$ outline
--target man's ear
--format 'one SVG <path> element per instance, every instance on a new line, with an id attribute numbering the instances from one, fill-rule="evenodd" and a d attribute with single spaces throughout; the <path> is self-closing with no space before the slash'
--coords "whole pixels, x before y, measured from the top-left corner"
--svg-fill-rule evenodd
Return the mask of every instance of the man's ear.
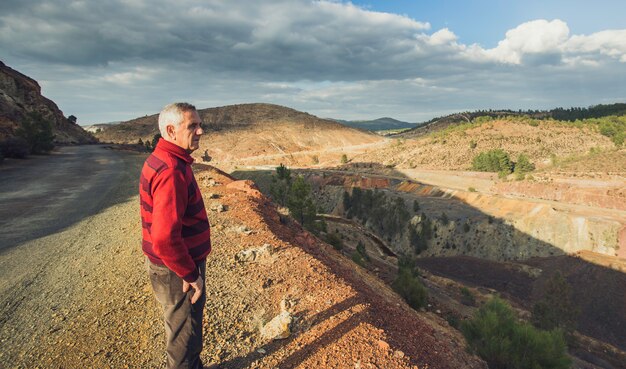
<path id="1" fill-rule="evenodd" d="M 168 136 L 169 139 L 174 140 L 175 138 L 175 127 L 172 125 L 167 125 L 166 128 L 166 132 Z"/>

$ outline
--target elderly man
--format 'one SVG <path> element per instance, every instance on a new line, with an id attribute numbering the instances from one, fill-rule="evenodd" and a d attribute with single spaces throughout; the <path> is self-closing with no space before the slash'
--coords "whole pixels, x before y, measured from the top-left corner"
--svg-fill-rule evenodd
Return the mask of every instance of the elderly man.
<path id="1" fill-rule="evenodd" d="M 166 333 L 167 368 L 195 369 L 203 367 L 200 358 L 202 347 L 202 323 L 205 300 L 204 285 L 206 258 L 211 250 L 210 228 L 203 200 L 191 168 L 193 160 L 190 153 L 199 148 L 199 141 L 203 131 L 198 113 L 193 105 L 186 103 L 176 103 L 165 106 L 158 118 L 159 129 L 162 136 L 151 155 L 145 160 L 140 179 L 140 196 L 143 240 L 142 246 L 151 283 L 156 298 L 163 308 Z"/>

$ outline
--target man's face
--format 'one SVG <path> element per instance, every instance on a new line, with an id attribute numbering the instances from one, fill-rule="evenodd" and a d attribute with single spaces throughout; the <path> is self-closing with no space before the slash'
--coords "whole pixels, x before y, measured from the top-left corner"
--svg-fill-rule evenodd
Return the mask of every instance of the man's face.
<path id="1" fill-rule="evenodd" d="M 183 114 L 184 118 L 182 123 L 178 127 L 172 126 L 172 132 L 174 136 L 172 142 L 190 153 L 199 148 L 199 143 L 200 137 L 203 133 L 203 130 L 201 126 L 201 120 L 196 110 L 192 111 L 185 111 Z"/>

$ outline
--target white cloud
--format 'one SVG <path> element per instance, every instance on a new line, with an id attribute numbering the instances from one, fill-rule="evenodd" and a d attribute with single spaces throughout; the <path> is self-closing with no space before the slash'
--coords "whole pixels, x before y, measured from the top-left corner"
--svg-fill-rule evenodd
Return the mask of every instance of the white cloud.
<path id="1" fill-rule="evenodd" d="M 588 35 L 576 35 L 571 37 L 566 44 L 565 48 L 568 53 L 577 54 L 584 54 L 588 55 L 599 54 L 606 55 L 619 60 L 622 62 L 626 62 L 626 30 L 607 30 Z"/>
<path id="2" fill-rule="evenodd" d="M 513 29 L 506 32 L 506 38 L 499 42 L 497 47 L 493 49 L 485 50 L 485 54 L 489 57 L 500 62 L 514 64 L 521 64 L 524 56 L 528 54 L 548 54 L 561 53 L 564 45 L 569 36 L 569 29 L 566 23 L 557 19 L 552 21 L 540 20 L 536 20 L 524 23 Z"/>
<path id="3" fill-rule="evenodd" d="M 457 36 L 447 28 L 444 28 L 432 34 L 429 39 L 429 43 L 433 45 L 439 45 L 450 44 L 456 42 Z"/>

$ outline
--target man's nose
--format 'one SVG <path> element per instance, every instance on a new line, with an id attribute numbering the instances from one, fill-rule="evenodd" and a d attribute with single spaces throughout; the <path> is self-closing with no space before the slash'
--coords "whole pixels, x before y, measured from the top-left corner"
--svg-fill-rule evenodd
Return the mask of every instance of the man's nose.
<path id="1" fill-rule="evenodd" d="M 200 127 L 196 130 L 196 134 L 198 135 L 202 135 L 204 132 L 203 128 L 201 127 Z"/>

